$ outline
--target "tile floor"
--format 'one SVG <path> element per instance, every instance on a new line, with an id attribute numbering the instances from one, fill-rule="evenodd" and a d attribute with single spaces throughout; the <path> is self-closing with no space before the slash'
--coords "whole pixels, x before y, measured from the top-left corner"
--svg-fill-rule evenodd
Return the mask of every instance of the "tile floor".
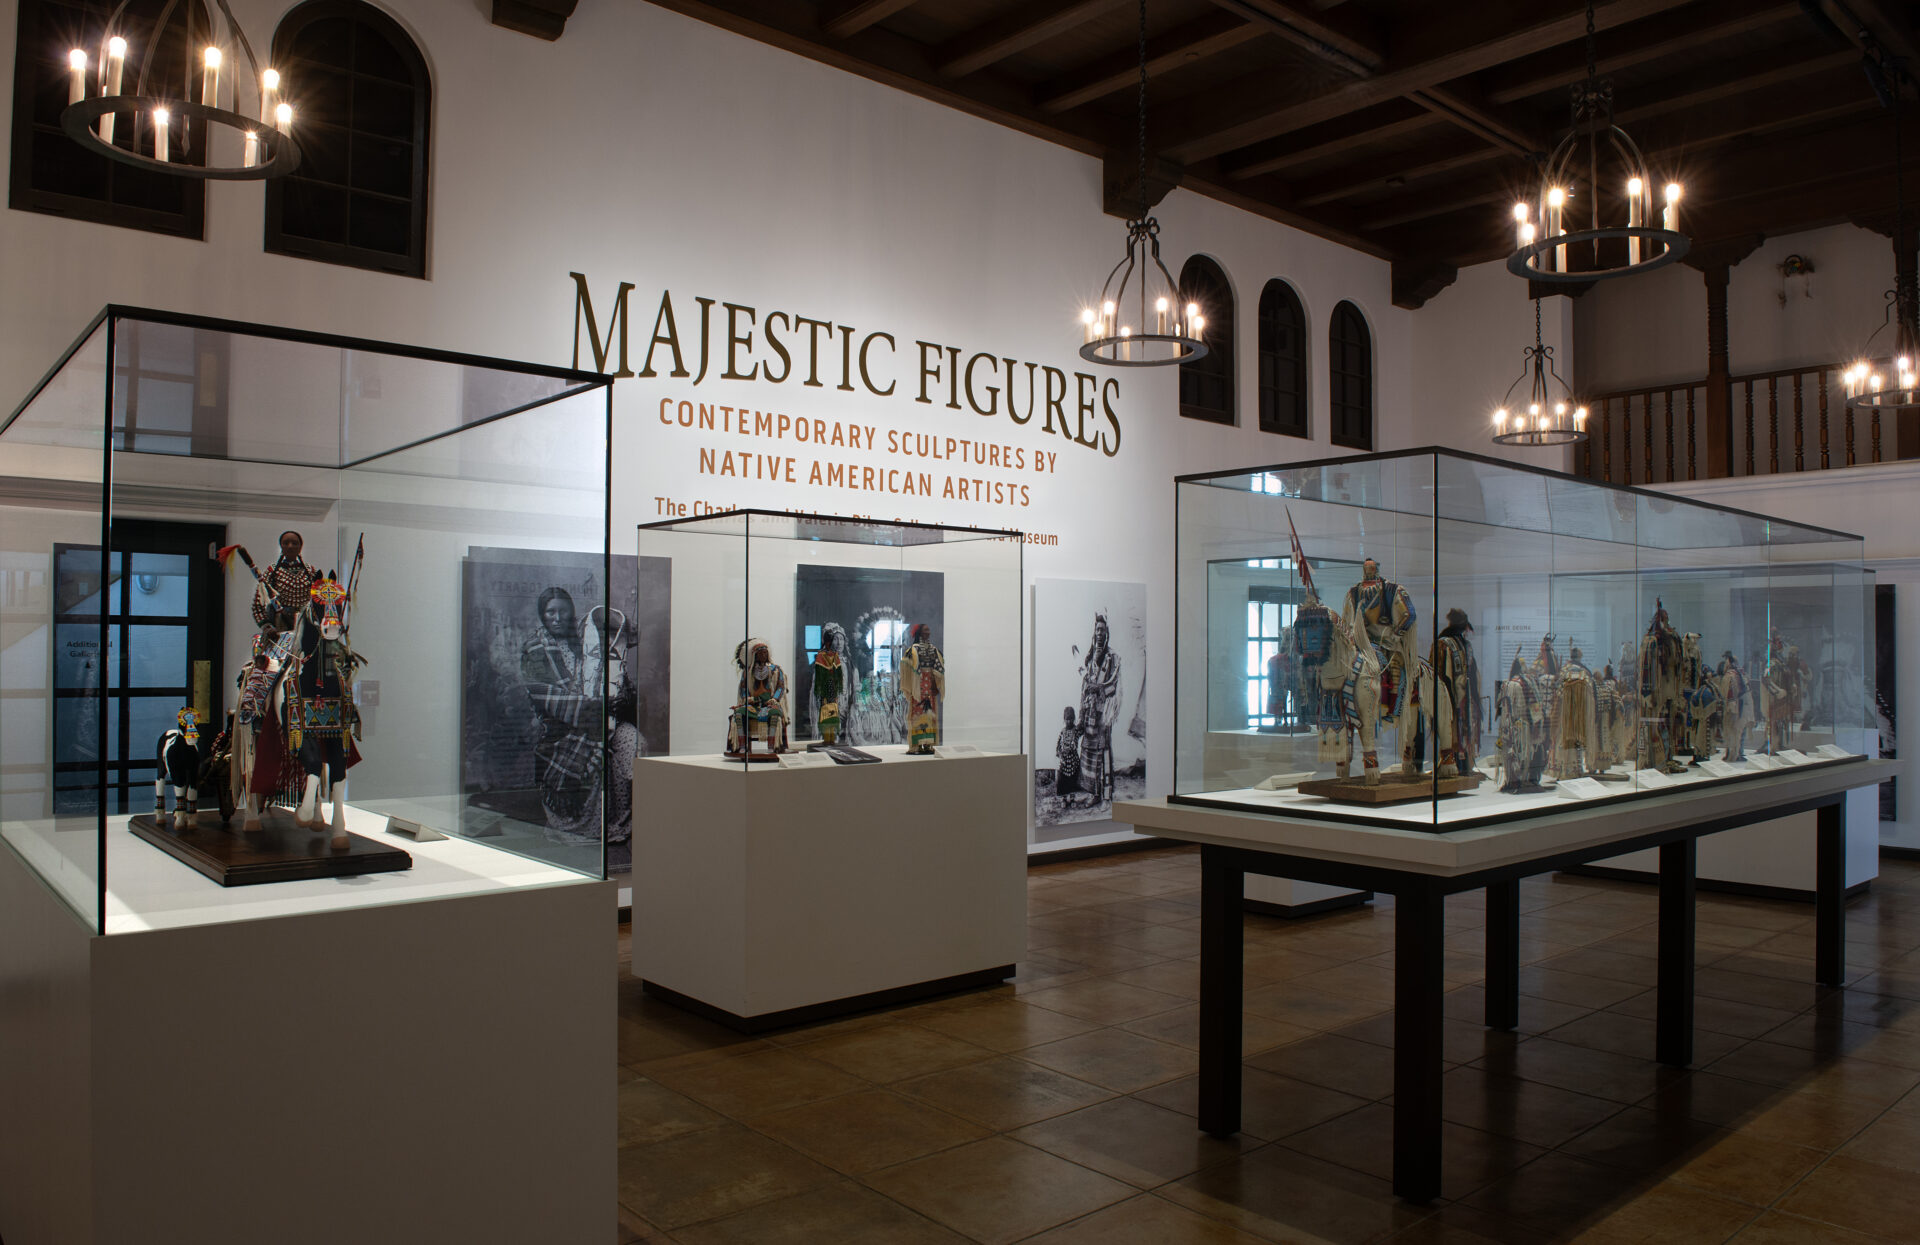
<path id="1" fill-rule="evenodd" d="M 630 975 L 624 928 L 619 989 L 619 1241 L 688 1243 L 1045 1242 L 1049 1245 L 1389 1241 L 1418 1245 L 1557 1241 L 1818 1243 L 1920 1240 L 1920 864 L 1887 860 L 1872 891 L 1848 905 L 1847 989 L 1811 985 L 1811 905 L 1700 894 L 1696 1065 L 1690 1072 L 1653 1064 L 1655 900 L 1652 888 L 1555 874 L 1524 883 L 1520 1033 L 1492 1033 L 1480 1026 L 1484 919 L 1479 893 L 1448 901 L 1444 1199 L 1430 1207 L 1404 1205 L 1389 1193 L 1393 901 L 1303 920 L 1247 919 L 1244 1134 L 1208 1139 L 1194 1124 L 1199 858 L 1188 848 L 1036 867 L 1030 875 L 1029 956 L 1013 982 L 993 989 L 753 1039 L 648 999 Z"/>

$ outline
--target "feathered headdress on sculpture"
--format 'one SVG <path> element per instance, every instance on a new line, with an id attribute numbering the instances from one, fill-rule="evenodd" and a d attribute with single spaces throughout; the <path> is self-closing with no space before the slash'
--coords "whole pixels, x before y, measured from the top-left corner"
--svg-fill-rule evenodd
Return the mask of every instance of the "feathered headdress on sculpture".
<path id="1" fill-rule="evenodd" d="M 754 651 L 761 648 L 767 649 L 770 658 L 770 647 L 763 638 L 751 636 L 737 644 L 734 656 L 734 662 L 736 669 L 744 672 L 750 668 Z"/>

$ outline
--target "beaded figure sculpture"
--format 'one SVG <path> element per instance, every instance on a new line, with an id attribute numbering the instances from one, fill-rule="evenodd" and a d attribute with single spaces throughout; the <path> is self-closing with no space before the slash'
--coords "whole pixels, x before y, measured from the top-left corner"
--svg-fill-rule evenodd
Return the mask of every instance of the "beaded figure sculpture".
<path id="1" fill-rule="evenodd" d="M 933 645 L 928 623 L 913 624 L 910 634 L 910 642 L 902 656 L 898 684 L 906 708 L 909 755 L 929 755 L 940 742 L 941 734 L 940 710 L 944 694 L 944 660 L 941 651 Z"/>
<path id="2" fill-rule="evenodd" d="M 757 638 L 744 641 L 736 647 L 734 662 L 739 673 L 738 695 L 730 713 L 726 754 L 729 758 L 753 761 L 774 761 L 788 749 L 787 679 L 783 670 L 772 662 L 768 643 Z"/>

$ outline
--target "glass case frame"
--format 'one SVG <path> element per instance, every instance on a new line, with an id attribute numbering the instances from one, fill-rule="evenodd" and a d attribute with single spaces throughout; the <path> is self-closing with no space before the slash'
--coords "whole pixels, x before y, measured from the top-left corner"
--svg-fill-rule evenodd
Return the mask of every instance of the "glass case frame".
<path id="1" fill-rule="evenodd" d="M 1438 447 L 1176 477 L 1175 803 L 1442 832 L 1654 795 L 1677 785 L 1746 781 L 1783 766 L 1842 764 L 1874 754 L 1872 578 L 1861 537 L 1645 489 L 1602 484 L 1548 470 Z M 1313 619 L 1298 635 L 1368 630 L 1384 665 L 1426 670 L 1450 611 L 1465 611 L 1477 660 L 1481 737 L 1464 781 L 1448 785 L 1438 771 L 1438 711 L 1452 702 L 1429 676 L 1381 680 L 1399 720 L 1376 731 L 1377 779 L 1403 781 L 1392 793 L 1335 786 L 1344 736 L 1350 784 L 1365 785 L 1364 732 L 1357 729 L 1367 675 L 1313 663 L 1290 626 L 1307 593 L 1296 572 L 1291 524 L 1332 620 Z M 1408 643 L 1393 635 L 1393 618 L 1356 618 L 1346 602 L 1368 556 L 1413 616 Z M 1495 715 L 1518 663 L 1517 706 L 1538 693 L 1549 729 L 1507 730 L 1525 711 Z M 1707 748 L 1730 703 L 1744 710 L 1746 757 L 1721 736 Z M 1619 732 L 1602 738 L 1592 700 L 1606 701 L 1611 686 Z M 1649 649 L 1661 711 L 1639 690 L 1642 643 Z M 1678 701 L 1670 692 L 1669 653 L 1696 676 Z M 1404 748 L 1417 745 L 1418 776 L 1402 775 Z M 1673 630 L 1648 641 L 1657 607 Z M 1404 707 L 1424 688 L 1433 688 L 1417 710 Z M 1775 716 L 1762 715 L 1762 683 Z M 1702 764 L 1683 764 L 1699 743 Z M 1741 672 L 1728 683 L 1724 657 Z M 1580 671 L 1566 666 L 1577 646 Z"/>
<path id="2" fill-rule="evenodd" d="M 133 534 L 147 527 L 228 529 L 271 567 L 277 529 L 302 531 L 310 561 L 347 579 L 361 534 L 368 540 L 354 648 L 372 658 L 352 691 L 363 719 L 382 718 L 379 764 L 350 771 L 348 806 L 408 824 L 501 850 L 497 871 L 526 883 L 607 876 L 607 795 L 583 798 L 578 827 L 563 843 L 544 833 L 479 833 L 467 812 L 461 631 L 473 614 L 464 572 L 445 561 L 464 545 L 471 561 L 503 544 L 534 543 L 590 568 L 581 618 L 607 607 L 612 378 L 565 368 L 114 304 L 104 308 L 0 425 L 8 467 L 0 498 L 12 532 L 0 544 L 0 820 L 13 847 L 94 933 L 240 919 L 199 893 L 160 915 L 110 885 L 107 860 L 139 799 L 152 725 L 184 701 L 209 709 L 217 731 L 250 643 L 234 624 L 208 650 L 190 649 L 187 677 L 150 685 L 133 678 L 137 629 L 140 593 L 167 600 L 177 578 L 226 624 L 246 619 L 255 579 L 237 562 L 225 573 L 198 545 L 142 570 Z M 54 613 L 74 613 L 73 653 L 90 654 L 107 673 L 66 688 Z M 605 747 L 605 717 L 582 712 L 586 745 Z M 307 883 L 248 888 L 268 906 Z M 605 669 L 597 692 L 583 674 L 582 698 L 606 701 Z M 373 896 L 323 905 L 338 908 L 397 901 Z M 92 609 L 70 610 L 61 593 L 93 600 Z M 76 748 L 82 759 L 67 766 L 56 755 Z M 414 729 L 418 716 L 431 715 L 434 732 Z"/>
<path id="3" fill-rule="evenodd" d="M 791 767 L 822 751 L 821 706 L 812 686 L 814 656 L 826 646 L 843 653 L 843 699 L 835 729 L 837 742 L 888 763 L 915 760 L 911 706 L 897 694 L 918 624 L 928 623 L 932 647 L 943 655 L 935 726 L 942 755 L 1017 754 L 1024 752 L 1024 535 L 1019 531 L 744 508 L 639 524 L 638 555 L 672 567 L 671 746 L 648 755 L 753 770 Z M 742 695 L 736 651 L 757 638 L 785 676 L 787 752 L 770 755 L 752 746 L 734 749 L 732 710 Z M 845 753 L 836 761 L 819 756 L 814 763 L 848 764 Z"/>

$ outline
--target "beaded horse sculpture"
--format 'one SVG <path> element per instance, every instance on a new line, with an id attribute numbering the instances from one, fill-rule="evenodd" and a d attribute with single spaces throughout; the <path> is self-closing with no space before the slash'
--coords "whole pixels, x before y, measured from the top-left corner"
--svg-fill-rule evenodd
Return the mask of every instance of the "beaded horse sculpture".
<path id="1" fill-rule="evenodd" d="M 177 725 L 163 733 L 156 743 L 158 770 L 155 782 L 155 822 L 162 829 L 167 828 L 171 819 L 173 829 L 185 831 L 193 825 L 197 817 L 197 803 L 202 776 L 210 750 L 202 746 L 198 717 L 192 708 L 182 708 L 177 715 Z M 170 819 L 166 809 L 165 791 L 170 785 L 174 791 L 175 810 Z"/>

